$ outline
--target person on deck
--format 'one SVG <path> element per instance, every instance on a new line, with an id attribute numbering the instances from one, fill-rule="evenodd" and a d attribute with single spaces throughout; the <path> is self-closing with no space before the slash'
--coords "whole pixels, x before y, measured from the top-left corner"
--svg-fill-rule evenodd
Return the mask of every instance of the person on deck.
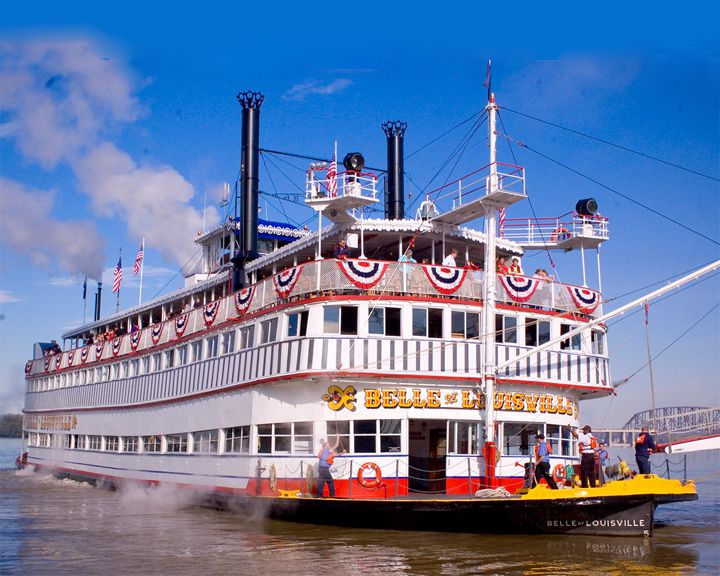
<path id="1" fill-rule="evenodd" d="M 336 437 L 336 443 L 331 447 L 328 441 L 324 440 L 321 441 L 322 448 L 318 454 L 319 463 L 318 464 L 318 478 L 317 497 L 320 498 L 324 497 L 324 487 L 327 482 L 329 495 L 331 498 L 335 498 L 335 493 L 334 480 L 330 471 L 332 465 L 334 460 L 334 451 L 339 444 L 339 437 Z"/>
<path id="2" fill-rule="evenodd" d="M 417 262 L 413 257 L 413 252 L 410 248 L 401 255 L 398 261 L 402 263 L 402 262 L 417 263 Z"/>
<path id="3" fill-rule="evenodd" d="M 456 258 L 458 254 L 458 250 L 456 248 L 452 248 L 450 252 L 444 259 L 442 263 L 443 266 L 448 266 L 455 267 L 457 266 L 456 262 Z"/>
<path id="4" fill-rule="evenodd" d="M 507 274 L 508 272 L 508 268 L 505 262 L 505 258 L 504 256 L 500 256 L 497 258 L 496 269 L 497 274 Z"/>
<path id="5" fill-rule="evenodd" d="M 535 447 L 535 478 L 538 485 L 543 477 L 551 489 L 559 489 L 550 472 L 550 459 L 549 457 L 552 452 L 551 445 L 545 439 L 545 435 L 541 433 L 536 435 L 537 443 Z"/>
<path id="6" fill-rule="evenodd" d="M 598 445 L 598 449 L 596 453 L 597 472 L 597 476 L 599 480 L 600 485 L 604 485 L 605 482 L 604 467 L 608 465 L 609 459 L 609 455 L 604 443 L 600 442 Z"/>
<path id="7" fill-rule="evenodd" d="M 346 244 L 346 242 L 344 239 L 340 239 L 334 249 L 332 254 L 333 258 L 340 259 L 344 260 L 350 257 L 350 251 Z"/>
<path id="8" fill-rule="evenodd" d="M 640 474 L 651 474 L 650 461 L 650 455 L 656 448 L 654 440 L 647 426 L 642 426 L 641 433 L 635 441 L 635 452 L 636 460 Z"/>
<path id="9" fill-rule="evenodd" d="M 512 275 L 522 275 L 524 274 L 520 264 L 518 258 L 513 258 L 512 261 L 511 265 L 508 269 L 508 273 Z"/>
<path id="10" fill-rule="evenodd" d="M 595 487 L 596 483 L 595 466 L 595 456 L 596 440 L 591 432 L 591 426 L 585 425 L 582 430 L 582 433 L 577 433 L 574 428 L 570 428 L 570 432 L 579 441 L 579 449 L 581 453 L 581 486 L 584 488 Z"/>

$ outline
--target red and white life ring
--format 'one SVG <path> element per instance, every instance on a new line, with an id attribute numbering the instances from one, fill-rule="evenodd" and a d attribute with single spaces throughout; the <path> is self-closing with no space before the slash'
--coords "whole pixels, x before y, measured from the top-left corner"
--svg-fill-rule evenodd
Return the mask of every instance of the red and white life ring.
<path id="1" fill-rule="evenodd" d="M 382 484 L 382 476 L 380 468 L 378 465 L 372 462 L 366 462 L 360 466 L 357 477 L 358 483 L 363 487 L 369 489 L 374 489 L 380 487 Z M 372 471 L 375 477 L 373 478 L 365 478 L 365 472 Z"/>
<path id="2" fill-rule="evenodd" d="M 554 468 L 552 474 L 553 480 L 557 483 L 564 482 L 567 478 L 567 473 L 565 465 L 561 464 L 557 464 Z"/>
<path id="3" fill-rule="evenodd" d="M 570 238 L 569 230 L 563 226 L 558 226 L 552 233 L 551 237 L 551 241 L 554 243 L 558 241 L 558 239 L 562 240 L 566 240 Z"/>

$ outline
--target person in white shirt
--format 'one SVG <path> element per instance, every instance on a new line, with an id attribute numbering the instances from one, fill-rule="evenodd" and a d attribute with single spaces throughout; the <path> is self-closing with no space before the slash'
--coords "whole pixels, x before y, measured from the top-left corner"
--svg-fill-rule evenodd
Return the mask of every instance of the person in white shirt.
<path id="1" fill-rule="evenodd" d="M 443 266 L 447 266 L 456 267 L 456 258 L 458 254 L 458 250 L 456 248 L 452 248 L 450 252 L 444 259 L 442 263 Z"/>
<path id="2" fill-rule="evenodd" d="M 597 442 L 591 432 L 591 426 L 585 425 L 582 429 L 582 433 L 576 433 L 574 429 L 570 427 L 570 432 L 578 441 L 581 454 L 581 485 L 583 488 L 596 487 L 595 460 L 595 455 Z"/>

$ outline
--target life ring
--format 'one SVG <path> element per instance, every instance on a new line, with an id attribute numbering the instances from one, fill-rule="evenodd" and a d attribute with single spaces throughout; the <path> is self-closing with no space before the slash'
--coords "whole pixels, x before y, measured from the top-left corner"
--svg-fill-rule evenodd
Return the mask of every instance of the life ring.
<path id="1" fill-rule="evenodd" d="M 557 483 L 564 482 L 567 478 L 567 473 L 565 465 L 561 464 L 557 464 L 554 468 L 552 474 L 553 480 Z"/>
<path id="2" fill-rule="evenodd" d="M 358 483 L 363 487 L 369 489 L 374 489 L 380 487 L 382 478 L 380 466 L 372 462 L 366 462 L 359 467 L 357 478 Z M 372 471 L 376 477 L 372 479 L 366 479 L 364 476 L 367 471 Z"/>
<path id="3" fill-rule="evenodd" d="M 562 240 L 566 240 L 570 238 L 569 230 L 563 226 L 558 226 L 552 233 L 551 237 L 551 241 L 554 243 L 558 241 L 558 239 Z"/>

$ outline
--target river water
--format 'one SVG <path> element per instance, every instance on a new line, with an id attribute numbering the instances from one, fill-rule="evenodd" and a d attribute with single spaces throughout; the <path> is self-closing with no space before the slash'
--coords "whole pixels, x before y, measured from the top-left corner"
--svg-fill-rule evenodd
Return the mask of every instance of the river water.
<path id="1" fill-rule="evenodd" d="M 661 524 L 652 538 L 476 535 L 341 529 L 265 520 L 194 507 L 178 492 L 163 488 L 108 491 L 85 484 L 12 469 L 19 447 L 19 440 L 0 439 L 0 574 L 47 575 L 133 574 L 212 575 L 385 575 L 620 575 L 661 574 L 665 575 L 720 574 L 720 451 L 688 454 L 688 476 L 697 478 L 700 501 L 659 507 L 656 518 Z M 662 463 L 662 457 L 654 456 L 654 464 Z"/>

